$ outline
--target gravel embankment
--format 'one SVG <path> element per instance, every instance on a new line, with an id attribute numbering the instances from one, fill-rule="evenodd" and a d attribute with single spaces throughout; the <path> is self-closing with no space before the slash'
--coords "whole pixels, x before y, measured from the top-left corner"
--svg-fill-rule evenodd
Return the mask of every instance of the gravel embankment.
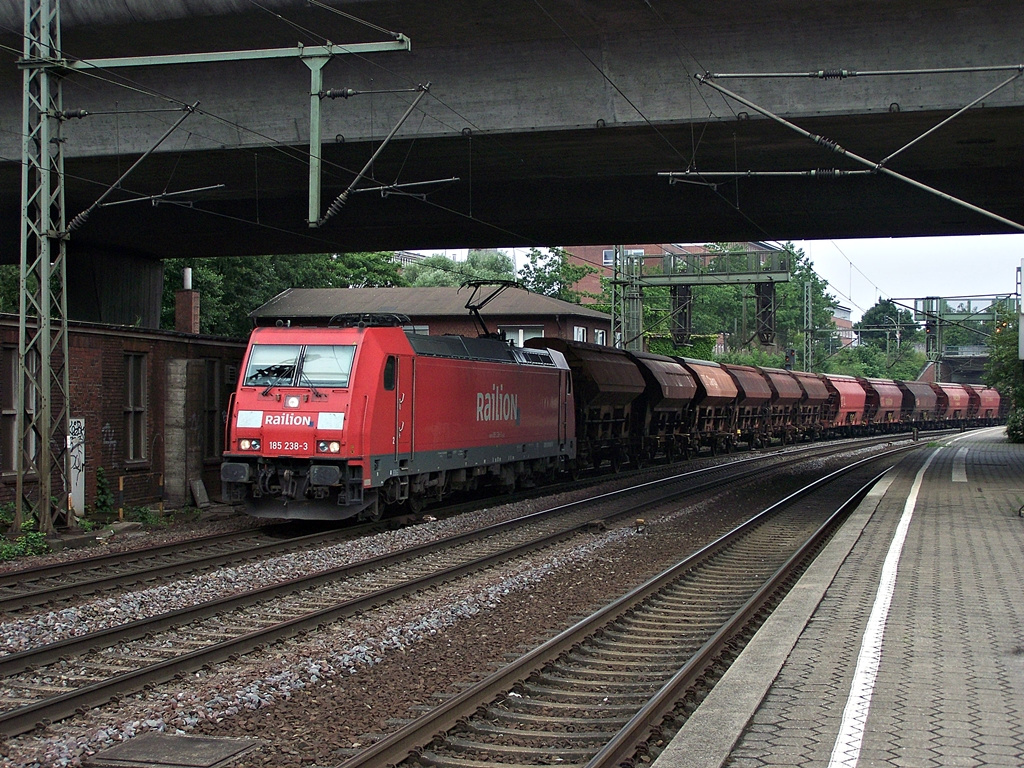
<path id="1" fill-rule="evenodd" d="M 482 677 L 513 654 L 537 645 L 616 595 L 620 595 L 757 510 L 756 490 L 720 494 L 714 503 L 700 501 L 648 520 L 643 533 L 629 523 L 533 554 L 526 558 L 297 638 L 136 695 L 0 745 L 0 768 L 78 767 L 91 754 L 146 731 L 260 739 L 261 747 L 232 764 L 233 768 L 332 766 L 344 761 L 345 751 L 394 728 L 391 719 L 414 717 L 415 709 Z M 287 555 L 257 566 L 231 569 L 111 600 L 95 600 L 55 614 L 42 612 L 29 620 L 0 624 L 0 642 L 10 651 L 60 632 L 74 634 L 123 620 L 122 610 L 137 619 L 142 611 L 160 612 L 215 595 L 368 556 L 569 501 L 579 493 L 503 506 L 444 521 L 430 522 L 325 549 Z M 209 532 L 209 526 L 196 524 L 193 535 Z M 223 520 L 212 526 L 239 525 L 237 520 Z M 189 536 L 185 529 L 169 535 Z"/>

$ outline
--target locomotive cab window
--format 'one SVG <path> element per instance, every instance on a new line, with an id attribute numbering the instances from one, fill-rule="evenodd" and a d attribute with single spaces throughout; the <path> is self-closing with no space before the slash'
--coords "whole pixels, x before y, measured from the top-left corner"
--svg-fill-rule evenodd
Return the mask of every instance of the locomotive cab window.
<path id="1" fill-rule="evenodd" d="M 355 351 L 355 345 L 268 345 L 253 345 L 245 375 L 244 384 L 248 386 L 283 386 L 348 387 Z"/>
<path id="2" fill-rule="evenodd" d="M 394 391 L 396 384 L 396 376 L 397 360 L 395 356 L 389 356 L 387 359 L 384 370 L 383 379 L 384 389 L 387 391 Z"/>
<path id="3" fill-rule="evenodd" d="M 356 347 L 352 345 L 311 345 L 306 347 L 301 363 L 300 384 L 325 387 L 348 387 Z"/>
<path id="4" fill-rule="evenodd" d="M 290 385 L 294 377 L 296 365 L 301 349 L 300 345 L 259 344 L 253 345 L 245 375 L 244 383 L 249 386 Z"/>

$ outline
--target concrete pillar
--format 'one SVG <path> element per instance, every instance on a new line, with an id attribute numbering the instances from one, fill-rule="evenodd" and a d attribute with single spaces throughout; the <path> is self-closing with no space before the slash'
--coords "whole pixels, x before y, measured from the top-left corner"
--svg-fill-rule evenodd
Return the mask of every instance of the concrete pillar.
<path id="1" fill-rule="evenodd" d="M 167 374 L 165 414 L 165 454 L 164 458 L 165 494 L 168 507 L 177 508 L 192 505 L 191 482 L 201 480 L 203 467 L 202 454 L 201 425 L 196 404 L 202 401 L 205 362 L 201 360 L 176 359 L 167 362 Z"/>

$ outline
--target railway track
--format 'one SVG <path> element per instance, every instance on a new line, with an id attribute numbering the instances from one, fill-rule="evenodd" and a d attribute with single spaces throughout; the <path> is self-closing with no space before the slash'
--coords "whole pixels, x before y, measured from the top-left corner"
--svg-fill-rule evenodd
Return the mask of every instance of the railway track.
<path id="1" fill-rule="evenodd" d="M 223 533 L 191 540 L 184 547 L 180 542 L 141 548 L 119 553 L 94 556 L 57 564 L 9 571 L 0 575 L 0 617 L 9 617 L 43 605 L 49 608 L 145 583 L 150 586 L 179 578 L 187 574 L 195 574 L 315 547 L 326 547 L 385 529 L 387 521 L 380 523 L 349 526 L 335 530 L 322 530 L 308 535 L 290 536 L 285 533 L 287 526 L 271 526 L 253 531 Z M 606 476 L 586 478 L 581 482 L 544 487 L 509 497 L 509 502 L 608 481 Z M 479 506 L 479 501 L 444 506 L 432 512 L 439 517 L 448 517 Z M 794 456 L 822 450 L 820 444 L 788 448 L 787 453 Z M 859 443 L 867 445 L 889 442 L 902 436 L 871 437 Z M 771 461 L 776 452 L 743 458 L 738 461 Z M 623 478 L 642 475 L 641 469 L 620 473 Z"/>
<path id="2" fill-rule="evenodd" d="M 346 565 L 78 637 L 73 637 L 0 657 L 0 707 L 0 731 L 9 735 L 22 733 L 147 685 L 244 653 L 255 647 L 309 630 L 398 597 L 555 543 L 623 515 L 635 516 L 638 507 L 663 503 L 763 473 L 763 460 L 753 457 L 730 464 L 694 471 L 528 516 L 353 564 Z M 790 457 L 786 461 L 797 462 L 807 457 Z M 831 453 L 847 449 L 832 446 Z"/>
<path id="3" fill-rule="evenodd" d="M 340 531 L 322 531 L 311 534 L 281 538 L 284 526 L 269 526 L 259 530 L 221 533 L 189 540 L 186 546 L 178 542 L 83 558 L 68 562 L 11 571 L 0 574 L 0 615 L 12 615 L 36 606 L 53 605 L 128 587 L 144 582 L 151 583 L 174 578 L 186 573 L 197 573 L 258 558 L 265 558 L 359 536 L 351 529 Z"/>
<path id="4" fill-rule="evenodd" d="M 831 489 L 832 512 L 821 512 L 822 490 L 839 477 L 878 463 L 877 456 L 816 481 L 770 507 L 736 529 L 492 675 L 349 759 L 341 768 L 376 768 L 380 766 L 431 766 L 435 768 L 474 768 L 496 764 L 521 766 L 547 764 L 609 768 L 651 757 L 652 742 L 660 742 L 685 719 L 774 605 L 879 477 L 863 482 L 853 496 Z"/>

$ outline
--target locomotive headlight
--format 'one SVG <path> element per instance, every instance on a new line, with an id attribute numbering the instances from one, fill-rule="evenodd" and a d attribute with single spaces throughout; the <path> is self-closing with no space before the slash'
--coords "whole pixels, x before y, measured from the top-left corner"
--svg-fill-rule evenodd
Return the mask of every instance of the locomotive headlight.
<path id="1" fill-rule="evenodd" d="M 317 444 L 317 450 L 321 453 L 339 453 L 341 449 L 341 443 L 336 441 L 319 440 Z"/>
<path id="2" fill-rule="evenodd" d="M 286 396 L 284 403 L 285 407 L 292 408 L 298 408 L 301 401 L 299 396 L 294 395 Z"/>
<path id="3" fill-rule="evenodd" d="M 244 438 L 239 441 L 239 448 L 242 450 L 247 451 L 251 450 L 256 451 L 260 450 L 260 439 L 252 439 Z"/>

